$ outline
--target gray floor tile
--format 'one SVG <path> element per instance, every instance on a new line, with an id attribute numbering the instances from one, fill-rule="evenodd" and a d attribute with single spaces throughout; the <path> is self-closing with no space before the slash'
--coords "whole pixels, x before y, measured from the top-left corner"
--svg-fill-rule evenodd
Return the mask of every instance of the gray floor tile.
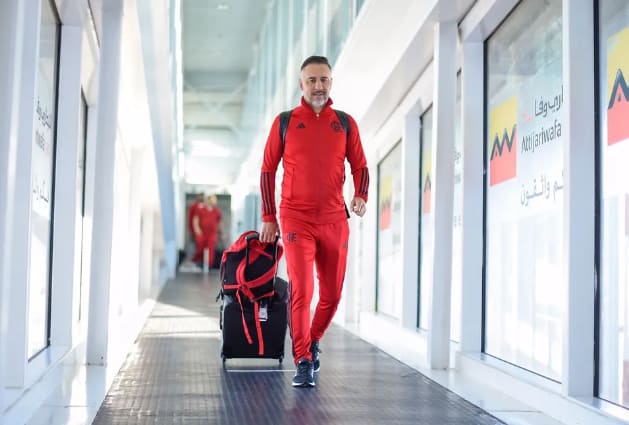
<path id="1" fill-rule="evenodd" d="M 281 365 L 276 360 L 230 359 L 223 365 L 220 356 L 221 335 L 218 325 L 219 304 L 214 302 L 218 289 L 217 275 L 203 276 L 183 273 L 165 287 L 156 306 L 109 392 L 93 424 L 250 424 L 254 425 L 309 424 L 433 424 L 444 425 L 503 424 L 499 420 L 362 340 L 336 326 L 332 326 L 322 341 L 321 368 L 315 389 L 295 389 L 290 386 L 294 368 L 289 358 Z M 290 341 L 287 336 L 286 352 L 290 354 Z"/>

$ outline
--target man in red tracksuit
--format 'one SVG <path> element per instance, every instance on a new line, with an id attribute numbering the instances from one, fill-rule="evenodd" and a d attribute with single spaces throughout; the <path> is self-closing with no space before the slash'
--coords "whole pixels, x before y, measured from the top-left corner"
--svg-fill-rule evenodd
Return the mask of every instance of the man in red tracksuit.
<path id="1" fill-rule="evenodd" d="M 187 224 L 190 235 L 191 240 L 195 243 L 195 252 L 198 247 L 196 243 L 197 236 L 194 227 L 193 223 L 193 219 L 197 214 L 197 207 L 205 202 L 205 197 L 203 193 L 199 193 L 196 197 L 190 206 L 188 211 L 187 220 Z"/>
<path id="2" fill-rule="evenodd" d="M 208 265 L 210 268 L 214 266 L 215 249 L 218 238 L 218 234 L 220 229 L 221 211 L 217 204 L 217 197 L 213 195 L 208 198 L 208 204 L 202 203 L 197 206 L 193 220 L 193 226 L 197 245 L 197 249 L 193 259 L 194 262 L 201 262 L 203 259 L 203 253 L 204 249 L 208 249 Z"/>
<path id="3" fill-rule="evenodd" d="M 291 385 L 298 387 L 315 386 L 314 372 L 319 370 L 319 341 L 332 320 L 340 300 L 346 266 L 349 232 L 348 215 L 343 196 L 343 186 L 345 178 L 345 157 L 350 162 L 355 191 L 350 206 L 351 211 L 362 217 L 366 210 L 369 180 L 368 169 L 356 122 L 349 115 L 349 136 L 346 132 L 337 114 L 331 107 L 332 101 L 328 98 L 332 82 L 330 65 L 325 57 L 311 55 L 301 66 L 300 86 L 302 94 L 301 104 L 292 111 L 282 148 L 278 116 L 274 121 L 266 143 L 261 171 L 262 223 L 260 238 L 261 242 L 272 242 L 279 232 L 276 216 L 275 199 L 275 174 L 279 162 L 282 158 L 284 171 L 281 191 L 280 220 L 290 283 L 290 323 L 294 357 L 298 368 Z M 319 280 L 319 301 L 311 324 L 310 309 L 314 286 L 313 261 L 316 266 Z"/>

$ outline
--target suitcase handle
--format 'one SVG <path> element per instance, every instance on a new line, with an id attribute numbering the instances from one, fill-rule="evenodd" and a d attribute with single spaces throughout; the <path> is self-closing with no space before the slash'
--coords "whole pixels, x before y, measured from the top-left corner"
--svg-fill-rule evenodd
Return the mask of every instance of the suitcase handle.
<path id="1" fill-rule="evenodd" d="M 247 235 L 245 239 L 247 244 L 246 253 L 246 258 L 245 267 L 249 265 L 249 247 L 250 241 L 255 240 L 259 240 L 259 233 L 257 232 L 252 232 L 251 234 Z M 273 255 L 273 259 L 276 260 L 277 258 L 279 236 L 276 236 L 274 243 L 273 241 L 274 246 Z M 277 272 L 277 264 L 276 266 L 276 274 Z"/>
<path id="2" fill-rule="evenodd" d="M 247 242 L 248 244 L 250 240 L 259 240 L 259 233 L 257 232 L 252 232 L 245 237 L 245 238 Z M 278 244 L 277 243 L 280 238 L 280 236 L 276 234 L 276 238 L 274 242 L 274 243 Z"/>

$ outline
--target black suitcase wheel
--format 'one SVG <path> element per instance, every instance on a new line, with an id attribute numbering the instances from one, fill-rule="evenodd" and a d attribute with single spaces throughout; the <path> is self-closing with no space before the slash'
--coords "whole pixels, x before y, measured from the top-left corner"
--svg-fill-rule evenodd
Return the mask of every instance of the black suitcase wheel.
<path id="1" fill-rule="evenodd" d="M 281 364 L 283 363 L 283 356 L 281 356 L 278 358 L 279 364 Z"/>

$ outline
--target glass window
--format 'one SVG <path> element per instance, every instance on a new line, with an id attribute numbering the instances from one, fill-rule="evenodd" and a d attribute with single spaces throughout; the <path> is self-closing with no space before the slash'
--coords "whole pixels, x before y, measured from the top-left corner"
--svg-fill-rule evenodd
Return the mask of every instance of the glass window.
<path id="1" fill-rule="evenodd" d="M 433 111 L 431 106 L 421 117 L 420 146 L 421 181 L 420 192 L 420 262 L 418 296 L 419 300 L 418 323 L 419 328 L 428 329 L 430 321 L 430 308 L 432 284 L 433 242 L 434 217 L 432 206 L 432 179 Z"/>
<path id="2" fill-rule="evenodd" d="M 454 119 L 455 129 L 454 151 L 453 155 L 454 167 L 453 219 L 452 263 L 451 292 L 451 339 L 454 341 L 460 341 L 460 335 L 462 276 L 462 229 L 463 217 L 462 204 L 463 200 L 462 173 L 462 167 L 463 163 L 462 156 L 462 139 L 461 128 L 462 124 L 461 103 L 461 75 L 459 71 L 457 78 L 455 115 Z"/>
<path id="3" fill-rule="evenodd" d="M 366 0 L 356 0 L 356 15 L 358 15 L 359 14 L 362 7 L 365 1 Z"/>
<path id="4" fill-rule="evenodd" d="M 609 401 L 629 407 L 629 224 L 629 172 L 627 165 L 629 158 L 629 54 L 629 3 L 625 0 L 609 0 L 599 2 L 599 51 L 600 147 L 601 168 L 600 201 L 600 305 L 599 396 Z"/>
<path id="5" fill-rule="evenodd" d="M 75 272 L 74 282 L 79 285 L 77 305 L 78 311 L 77 318 L 81 320 L 82 311 L 81 307 L 83 283 L 83 241 L 84 227 L 85 205 L 85 188 L 86 166 L 87 127 L 88 110 L 87 103 L 82 92 L 81 94 L 81 106 L 79 118 L 79 136 L 77 148 L 78 149 L 77 158 L 77 172 L 76 189 L 77 209 L 76 213 L 77 221 L 77 238 L 75 242 L 75 253 L 78 253 L 77 269 Z"/>
<path id="6" fill-rule="evenodd" d="M 296 88 L 293 95 L 293 100 L 292 104 L 294 105 L 298 105 L 300 103 L 302 95 L 301 89 L 298 87 L 296 87 Z"/>
<path id="7" fill-rule="evenodd" d="M 322 55 L 323 53 L 320 49 L 320 44 L 323 37 L 323 32 L 321 28 L 320 12 L 322 1 L 318 0 L 309 0 L 307 31 L 307 51 L 306 56 L 315 55 Z"/>
<path id="8" fill-rule="evenodd" d="M 267 40 L 267 48 L 264 53 L 268 56 L 268 67 L 267 67 L 269 86 L 269 96 L 271 99 L 275 96 L 277 83 L 277 78 L 278 54 L 277 44 L 278 30 L 278 25 L 272 25 L 267 32 L 268 37 Z M 277 3 L 275 3 L 272 15 L 276 15 Z"/>
<path id="9" fill-rule="evenodd" d="M 297 46 L 297 43 L 300 41 L 303 34 L 304 26 L 304 17 L 305 15 L 304 0 L 295 0 L 291 2 L 293 6 L 293 41 L 292 46 Z"/>
<path id="10" fill-rule="evenodd" d="M 277 4 L 277 24 L 276 28 L 277 36 L 277 56 L 276 65 L 277 69 L 276 76 L 277 81 L 280 82 L 283 80 L 286 70 L 286 66 L 288 59 L 288 44 L 290 39 L 289 35 L 288 14 L 288 4 L 287 0 L 280 0 Z M 280 89 L 282 89 L 284 85 L 280 85 Z"/>
<path id="11" fill-rule="evenodd" d="M 351 26 L 352 14 L 351 0 L 328 0 L 328 12 L 329 16 L 327 57 L 333 66 L 343 48 L 343 47 Z"/>
<path id="12" fill-rule="evenodd" d="M 261 126 L 262 124 L 262 118 L 264 117 L 265 107 L 266 102 L 263 101 L 263 99 L 267 99 L 266 86 L 266 61 L 267 55 L 261 54 L 263 50 L 259 50 L 258 53 L 258 59 L 257 57 L 258 64 L 255 76 L 256 83 L 258 94 L 254 99 L 253 102 L 255 102 L 257 111 L 258 112 L 257 119 L 257 124 Z M 264 36 L 260 37 L 263 38 Z"/>
<path id="13" fill-rule="evenodd" d="M 487 168 L 485 226 L 485 352 L 501 359 L 559 381 L 562 365 L 562 336 L 565 293 L 562 265 L 563 261 L 563 155 L 562 122 L 563 113 L 561 0 L 524 0 L 486 42 L 487 84 L 486 126 L 488 130 L 486 164 Z"/>
<path id="14" fill-rule="evenodd" d="M 29 271 L 28 330 L 28 357 L 30 358 L 49 345 L 50 269 L 52 239 L 52 213 L 54 178 L 54 163 L 56 143 L 56 113 L 59 37 L 60 27 L 56 12 L 50 0 L 42 0 L 41 21 L 37 74 L 32 151 L 32 174 L 31 178 L 32 190 Z"/>
<path id="15" fill-rule="evenodd" d="M 402 273 L 401 236 L 401 198 L 402 194 L 401 177 L 401 142 L 397 144 L 378 165 L 378 206 L 377 261 L 376 310 L 400 320 L 401 308 Z"/>

